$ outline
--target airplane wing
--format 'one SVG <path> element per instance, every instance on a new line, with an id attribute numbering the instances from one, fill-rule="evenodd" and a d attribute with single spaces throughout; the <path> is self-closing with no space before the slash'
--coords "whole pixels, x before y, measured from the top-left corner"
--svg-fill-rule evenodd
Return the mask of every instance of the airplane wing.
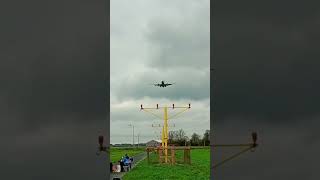
<path id="1" fill-rule="evenodd" d="M 169 86 L 174 84 L 176 83 L 168 83 L 164 85 Z"/>

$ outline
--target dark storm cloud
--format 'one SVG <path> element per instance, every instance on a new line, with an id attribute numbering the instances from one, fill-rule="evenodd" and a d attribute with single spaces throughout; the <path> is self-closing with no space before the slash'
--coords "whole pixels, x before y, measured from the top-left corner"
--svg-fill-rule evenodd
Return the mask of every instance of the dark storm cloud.
<path id="1" fill-rule="evenodd" d="M 237 11 L 231 14 L 226 13 L 221 9 L 231 9 L 235 8 L 234 6 L 221 4 L 217 2 L 213 20 L 214 52 L 214 65 L 216 69 L 215 75 L 217 80 L 215 86 L 217 92 L 213 95 L 216 99 L 216 111 L 220 114 L 225 114 L 236 113 L 244 115 L 251 115 L 264 117 L 267 116 L 278 122 L 291 120 L 303 117 L 309 114 L 314 114 L 318 112 L 316 104 L 320 97 L 317 92 L 320 90 L 319 82 L 318 69 L 319 64 L 315 57 L 319 55 L 316 46 L 317 45 L 315 31 L 320 29 L 318 18 L 319 14 L 311 13 L 314 8 L 310 6 L 311 12 L 304 10 L 308 8 L 304 5 L 294 7 L 290 2 L 289 10 L 284 14 L 277 14 L 279 11 L 275 8 L 279 6 L 274 3 L 274 8 L 257 5 L 243 6 L 239 6 Z M 304 15 L 305 21 L 291 21 L 297 15 L 294 13 L 300 13 L 300 18 Z"/>
<path id="2" fill-rule="evenodd" d="M 12 13 L 16 18 L 3 26 L 12 30 L 6 33 L 2 39 L 2 46 L 6 46 L 1 53 L 2 67 L 1 65 L 2 74 L 1 78 L 6 83 L 2 92 L 5 94 L 7 102 L 2 103 L 8 105 L 10 114 L 16 116 L 24 121 L 18 123 L 25 123 L 24 127 L 29 126 L 35 129 L 40 124 L 49 122 L 48 116 L 68 113 L 72 114 L 81 112 L 82 115 L 97 116 L 103 107 L 105 90 L 103 85 L 105 67 L 92 61 L 96 59 L 102 59 L 105 55 L 103 48 L 105 48 L 103 37 L 103 29 L 99 28 L 96 31 L 91 28 L 97 28 L 98 23 L 104 23 L 101 18 L 94 21 L 88 17 L 88 13 L 81 13 L 82 11 L 95 8 L 91 5 L 86 8 L 82 7 L 76 8 L 71 12 L 67 9 L 72 7 L 72 4 L 63 4 L 63 9 L 56 9 L 57 4 L 51 3 L 43 5 L 38 4 L 34 11 L 28 11 L 24 9 L 20 13 Z M 92 19 L 100 14 L 92 14 Z M 55 119 L 54 122 L 58 123 L 59 119 Z"/>
<path id="3" fill-rule="evenodd" d="M 216 170 L 216 179 L 309 179 L 319 179 L 318 175 L 314 172 L 317 166 L 314 154 L 320 149 L 319 136 L 316 129 L 319 125 L 319 93 L 320 87 L 319 64 L 319 52 L 317 46 L 319 38 L 319 6 L 310 2 L 292 1 L 267 1 L 263 2 L 247 1 L 214 1 L 212 24 L 214 57 L 213 65 L 215 69 L 214 76 L 215 81 L 213 85 L 214 89 L 211 93 L 215 113 L 213 118 L 215 142 L 226 143 L 241 143 L 247 141 L 251 131 L 258 131 L 260 145 L 255 153 L 248 153 Z M 214 156 L 218 162 L 222 154 L 232 150 L 227 149 L 223 151 L 216 149 Z"/>
<path id="4" fill-rule="evenodd" d="M 106 20 L 104 2 L 68 1 L 29 1 L 17 2 L 13 1 L 6 5 L 1 4 L 1 22 L 0 65 L 0 78 L 1 82 L 0 97 L 1 119 L 3 123 L 0 127 L 0 135 L 2 153 L 0 155 L 1 179 L 104 179 L 105 169 L 105 163 L 98 164 L 99 159 L 95 156 L 96 146 L 96 139 L 99 130 L 104 129 L 106 122 L 106 97 L 107 93 L 105 72 L 107 67 L 106 57 L 105 26 Z"/>

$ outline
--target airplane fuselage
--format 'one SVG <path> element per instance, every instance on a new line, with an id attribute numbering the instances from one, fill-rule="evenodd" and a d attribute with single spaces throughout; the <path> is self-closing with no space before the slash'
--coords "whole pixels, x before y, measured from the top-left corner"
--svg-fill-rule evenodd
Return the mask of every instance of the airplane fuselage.
<path id="1" fill-rule="evenodd" d="M 161 81 L 160 87 L 165 87 L 166 86 L 164 82 L 165 81 Z"/>
<path id="2" fill-rule="evenodd" d="M 173 84 L 166 83 L 163 81 L 162 80 L 160 84 L 154 84 L 155 86 L 164 87 L 162 88 L 169 86 Z"/>

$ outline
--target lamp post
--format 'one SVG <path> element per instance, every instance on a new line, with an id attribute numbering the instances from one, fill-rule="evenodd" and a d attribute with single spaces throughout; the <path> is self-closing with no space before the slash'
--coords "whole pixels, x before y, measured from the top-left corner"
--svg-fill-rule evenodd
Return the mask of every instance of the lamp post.
<path id="1" fill-rule="evenodd" d="M 138 144 L 137 145 L 139 149 L 139 138 L 140 134 L 139 132 L 137 138 L 138 136 Z"/>
<path id="2" fill-rule="evenodd" d="M 133 144 L 132 144 L 134 148 L 134 125 L 133 124 L 129 124 L 130 128 L 131 126 L 133 130 L 133 135 L 132 136 L 133 140 Z"/>

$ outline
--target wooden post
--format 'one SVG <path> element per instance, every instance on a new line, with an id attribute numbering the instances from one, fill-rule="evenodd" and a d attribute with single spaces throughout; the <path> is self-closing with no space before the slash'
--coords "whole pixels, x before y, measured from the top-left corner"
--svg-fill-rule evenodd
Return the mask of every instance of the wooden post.
<path id="1" fill-rule="evenodd" d="M 150 163 L 150 159 L 149 154 L 150 150 L 149 152 L 149 148 L 147 148 L 147 155 L 148 165 Z"/>
<path id="2" fill-rule="evenodd" d="M 188 163 L 191 164 L 191 154 L 190 156 L 191 149 L 192 148 L 188 147 Z"/>
<path id="3" fill-rule="evenodd" d="M 161 155 L 162 153 L 160 147 L 158 147 L 158 160 L 160 164 L 161 162 Z"/>
<path id="4" fill-rule="evenodd" d="M 188 165 L 189 163 L 189 149 L 186 149 L 187 155 L 186 156 Z"/>
<path id="5" fill-rule="evenodd" d="M 172 164 L 175 164 L 175 154 L 174 145 L 172 145 L 171 148 L 171 160 Z"/>
<path id="6" fill-rule="evenodd" d="M 187 160 L 186 159 L 186 152 L 187 154 L 186 149 L 185 147 L 184 152 L 184 162 L 185 164 Z"/>
<path id="7" fill-rule="evenodd" d="M 160 147 L 159 150 L 160 148 L 159 153 L 159 162 L 162 163 L 163 163 L 165 159 L 163 158 L 165 158 L 164 155 L 164 148 Z"/>

